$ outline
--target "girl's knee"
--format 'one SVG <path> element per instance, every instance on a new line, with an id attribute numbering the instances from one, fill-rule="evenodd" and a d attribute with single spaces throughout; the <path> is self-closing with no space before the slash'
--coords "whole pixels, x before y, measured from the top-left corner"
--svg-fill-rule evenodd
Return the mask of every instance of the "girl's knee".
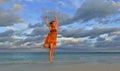
<path id="1" fill-rule="evenodd" d="M 44 46 L 45 48 L 49 48 L 49 43 L 45 43 Z"/>

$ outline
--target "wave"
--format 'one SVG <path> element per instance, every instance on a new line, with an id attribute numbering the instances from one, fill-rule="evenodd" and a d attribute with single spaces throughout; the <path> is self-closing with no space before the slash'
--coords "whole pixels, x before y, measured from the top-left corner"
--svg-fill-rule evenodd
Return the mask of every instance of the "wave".
<path id="1" fill-rule="evenodd" d="M 2 63 L 1 61 L 0 65 L 12 65 L 25 64 L 48 64 L 48 62 L 4 62 Z"/>
<path id="2" fill-rule="evenodd" d="M 40 61 L 32 62 L 28 61 L 30 62 L 24 62 L 20 61 L 22 62 L 14 61 L 10 61 L 12 62 L 0 62 L 0 65 L 14 65 L 27 64 L 39 64 L 44 65 L 45 64 L 49 64 L 49 61 L 44 62 L 46 61 Z M 86 64 L 90 62 L 86 61 L 81 60 L 83 61 L 79 60 L 53 60 L 53 64 Z"/>

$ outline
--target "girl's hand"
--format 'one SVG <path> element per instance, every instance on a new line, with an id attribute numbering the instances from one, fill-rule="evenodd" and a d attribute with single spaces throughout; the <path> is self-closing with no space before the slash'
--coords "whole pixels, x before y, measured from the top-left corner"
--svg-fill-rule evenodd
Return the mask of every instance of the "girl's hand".
<path id="1" fill-rule="evenodd" d="M 48 16 L 45 17 L 48 18 Z"/>
<path id="2" fill-rule="evenodd" d="M 55 13 L 54 16 L 56 18 L 59 16 Z"/>
<path id="3" fill-rule="evenodd" d="M 46 19 L 48 19 L 48 16 L 46 16 Z"/>
<path id="4" fill-rule="evenodd" d="M 46 16 L 46 24 L 48 24 L 48 16 Z"/>

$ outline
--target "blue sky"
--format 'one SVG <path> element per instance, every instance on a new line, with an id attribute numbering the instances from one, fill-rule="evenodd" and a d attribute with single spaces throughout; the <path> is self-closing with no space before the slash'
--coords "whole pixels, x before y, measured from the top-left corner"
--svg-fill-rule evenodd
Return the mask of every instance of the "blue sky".
<path id="1" fill-rule="evenodd" d="M 49 31 L 44 22 L 45 22 L 45 16 L 49 16 L 49 21 L 54 20 L 53 13 L 57 13 L 59 18 L 58 37 L 56 51 L 106 51 L 120 51 L 120 4 L 120 0 L 0 0 L 0 14 L 1 12 L 0 19 L 0 48 L 0 52 L 9 51 L 19 51 L 20 49 L 24 51 L 47 51 L 46 49 L 42 49 L 43 43 L 44 37 L 47 36 L 47 35 Z"/>

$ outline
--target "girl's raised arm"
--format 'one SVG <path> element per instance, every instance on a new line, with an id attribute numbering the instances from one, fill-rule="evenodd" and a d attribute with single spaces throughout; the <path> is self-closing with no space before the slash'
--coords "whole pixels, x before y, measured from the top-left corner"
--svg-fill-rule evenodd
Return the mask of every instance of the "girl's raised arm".
<path id="1" fill-rule="evenodd" d="M 48 16 L 46 16 L 46 24 L 49 29 L 50 29 L 50 25 L 48 23 Z"/>
<path id="2" fill-rule="evenodd" d="M 55 21 L 56 21 L 58 27 L 58 15 L 56 14 L 54 14 Z"/>

